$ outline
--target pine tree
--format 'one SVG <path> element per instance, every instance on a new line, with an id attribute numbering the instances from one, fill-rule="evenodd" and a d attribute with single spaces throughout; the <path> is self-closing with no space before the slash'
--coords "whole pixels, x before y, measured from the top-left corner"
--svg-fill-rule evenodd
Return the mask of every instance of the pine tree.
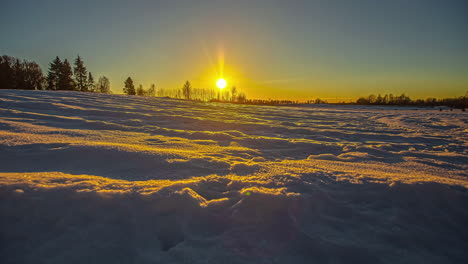
<path id="1" fill-rule="evenodd" d="M 58 56 L 49 64 L 49 68 L 47 78 L 47 89 L 50 90 L 58 90 L 59 88 L 59 84 L 60 74 L 62 66 L 62 62 Z"/>
<path id="2" fill-rule="evenodd" d="M 133 82 L 133 80 L 129 77 L 128 77 L 125 82 L 125 85 L 123 89 L 123 92 L 128 95 L 135 95 L 136 93 L 135 88 Z"/>
<path id="3" fill-rule="evenodd" d="M 96 87 L 95 84 L 93 76 L 91 72 L 89 72 L 88 75 L 87 83 L 87 87 L 88 91 L 95 92 Z"/>
<path id="4" fill-rule="evenodd" d="M 73 79 L 73 74 L 71 66 L 67 59 L 65 59 L 60 68 L 59 81 L 58 86 L 60 90 L 74 90 L 75 88 L 75 83 Z"/>
<path id="5" fill-rule="evenodd" d="M 78 55 L 76 59 L 75 58 L 74 69 L 74 73 L 76 84 L 76 89 L 84 92 L 88 91 L 87 78 L 87 71 L 83 61 L 79 55 Z"/>

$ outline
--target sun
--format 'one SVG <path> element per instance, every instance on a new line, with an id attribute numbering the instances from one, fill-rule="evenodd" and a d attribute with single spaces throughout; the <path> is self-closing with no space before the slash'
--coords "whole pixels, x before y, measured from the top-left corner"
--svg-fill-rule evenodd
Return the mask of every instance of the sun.
<path id="1" fill-rule="evenodd" d="M 217 80 L 216 85 L 219 89 L 222 89 L 226 87 L 227 83 L 225 79 L 221 78 Z"/>

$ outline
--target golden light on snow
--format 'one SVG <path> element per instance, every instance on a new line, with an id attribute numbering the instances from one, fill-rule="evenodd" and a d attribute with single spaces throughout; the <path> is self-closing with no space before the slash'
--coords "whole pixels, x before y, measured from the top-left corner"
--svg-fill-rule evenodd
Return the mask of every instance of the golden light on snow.
<path id="1" fill-rule="evenodd" d="M 467 202 L 466 155 L 462 147 L 466 142 L 465 112 L 434 109 L 366 109 L 334 105 L 319 107 L 270 107 L 230 104 L 203 104 L 163 98 L 137 98 L 62 91 L 0 90 L 0 119 L 0 205 L 2 209 L 2 231 L 19 253 L 8 258 L 13 260 L 32 259 L 44 253 L 44 245 L 56 245 L 58 240 L 65 249 L 76 244 L 75 232 L 61 232 L 61 227 L 71 226 L 88 234 L 85 239 L 96 244 L 115 245 L 120 249 L 139 247 L 139 254 L 124 250 L 122 256 L 140 262 L 171 259 L 173 253 L 192 260 L 208 257 L 216 249 L 216 259 L 231 258 L 238 263 L 247 259 L 278 259 L 287 261 L 303 258 L 311 261 L 336 258 L 335 251 L 345 250 L 338 261 L 358 258 L 364 262 L 394 258 L 402 244 L 389 241 L 403 241 L 410 235 L 427 234 L 428 240 L 409 241 L 415 246 L 437 248 L 439 252 L 465 252 L 463 237 L 458 234 L 467 224 L 459 212 Z M 224 87 L 242 79 L 228 71 L 225 75 L 213 72 L 204 80 L 212 86 L 222 77 Z M 60 259 L 75 258 L 84 263 L 92 248 L 84 247 L 77 256 L 76 251 L 60 250 Z M 406 216 L 419 215 L 438 215 L 436 221 L 408 221 Z M 123 241 L 122 236 L 135 230 L 148 233 Z M 347 248 L 355 244 L 357 235 L 360 240 L 359 247 Z M 103 247 L 103 256 L 115 253 Z M 399 226 L 389 237 L 388 228 Z M 49 224 L 51 220 L 60 219 L 60 225 Z M 419 253 L 405 257 L 421 259 Z M 424 251 L 427 258 L 438 257 Z M 385 223 L 379 229 L 374 223 Z M 310 245 L 317 246 L 312 253 Z M 217 90 L 219 95 L 227 90 Z M 26 244 L 23 237 L 30 238 Z"/>
<path id="2" fill-rule="evenodd" d="M 220 89 L 222 89 L 226 87 L 227 83 L 225 79 L 221 78 L 219 78 L 216 83 L 216 86 Z"/>

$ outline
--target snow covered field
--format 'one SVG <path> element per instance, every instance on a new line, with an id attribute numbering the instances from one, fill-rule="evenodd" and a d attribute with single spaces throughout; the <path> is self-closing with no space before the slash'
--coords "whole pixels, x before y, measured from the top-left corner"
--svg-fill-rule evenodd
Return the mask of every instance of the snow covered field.
<path id="1" fill-rule="evenodd" d="M 354 263 L 464 263 L 468 255 L 468 139 L 468 114 L 459 110 L 440 112 L 436 109 L 384 107 L 332 106 L 275 107 L 190 102 L 171 99 L 70 92 L 0 90 L 0 254 L 2 263 Z"/>

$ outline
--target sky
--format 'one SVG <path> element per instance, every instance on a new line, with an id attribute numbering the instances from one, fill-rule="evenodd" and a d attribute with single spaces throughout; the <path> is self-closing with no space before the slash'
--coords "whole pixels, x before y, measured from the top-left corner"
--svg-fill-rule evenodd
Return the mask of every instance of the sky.
<path id="1" fill-rule="evenodd" d="M 92 1 L 48 0 L 2 0 L 0 22 L 0 53 L 38 62 L 45 73 L 55 56 L 73 61 L 78 54 L 84 59 L 85 65 L 96 77 L 104 75 L 110 79 L 113 93 L 121 93 L 125 79 L 130 76 L 137 85 L 141 84 L 146 88 L 153 83 L 159 88 L 171 89 L 181 87 L 187 79 L 197 88 L 213 88 L 218 77 L 224 77 L 230 85 L 246 93 L 248 98 L 299 99 L 325 98 L 329 101 L 351 99 L 371 94 L 388 93 L 398 94 L 405 93 L 413 98 L 462 96 L 468 91 L 468 2 L 464 0 L 394 0 L 390 1 L 368 0 L 288 0 L 255 0 L 219 1 L 198 0 L 147 1 L 97 0 Z"/>

